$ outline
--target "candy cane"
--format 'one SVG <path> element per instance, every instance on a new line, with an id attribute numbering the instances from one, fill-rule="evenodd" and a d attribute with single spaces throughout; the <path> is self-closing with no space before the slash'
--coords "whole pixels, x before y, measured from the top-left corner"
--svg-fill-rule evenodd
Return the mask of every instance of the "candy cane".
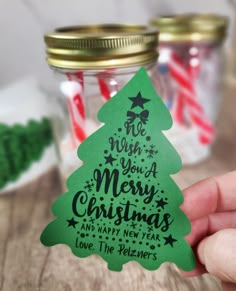
<path id="1" fill-rule="evenodd" d="M 81 79 L 79 81 L 79 74 L 75 75 L 78 81 L 77 82 L 73 80 L 71 74 L 67 74 L 68 81 L 62 82 L 61 85 L 61 90 L 66 97 L 67 97 L 68 107 L 72 124 L 72 129 L 78 142 L 81 143 L 86 137 L 86 133 L 84 128 L 85 126 L 85 110 L 82 93 L 83 95 L 83 78 Z M 83 76 L 81 75 L 80 75 L 80 79 Z"/>
<path id="2" fill-rule="evenodd" d="M 115 78 L 109 76 L 109 77 L 102 78 L 102 74 L 106 73 L 110 73 L 114 70 L 106 70 L 99 74 L 97 74 L 97 79 L 101 95 L 104 102 L 108 101 L 111 97 L 113 97 L 118 91 L 118 84 Z"/>
<path id="3" fill-rule="evenodd" d="M 74 94 L 73 100 L 81 117 L 82 120 L 81 123 L 82 124 L 84 125 L 85 121 L 85 108 L 83 94 L 82 94 L 84 91 L 84 82 L 83 73 L 81 72 L 75 72 L 74 74 L 78 81 L 78 82 L 81 86 L 80 92 L 79 89 L 75 95 Z"/>
<path id="4" fill-rule="evenodd" d="M 183 114 L 183 105 L 185 104 L 191 120 L 193 124 L 197 127 L 200 141 L 204 144 L 210 144 L 214 136 L 214 128 L 209 120 L 205 114 L 204 110 L 200 103 L 197 100 L 196 92 L 193 83 L 193 81 L 190 70 L 187 70 L 177 55 L 173 53 L 171 53 L 169 61 L 169 70 L 172 77 L 176 82 L 179 86 L 179 91 L 177 97 L 177 102 L 175 116 L 176 120 L 183 123 L 183 116 L 180 115 Z"/>

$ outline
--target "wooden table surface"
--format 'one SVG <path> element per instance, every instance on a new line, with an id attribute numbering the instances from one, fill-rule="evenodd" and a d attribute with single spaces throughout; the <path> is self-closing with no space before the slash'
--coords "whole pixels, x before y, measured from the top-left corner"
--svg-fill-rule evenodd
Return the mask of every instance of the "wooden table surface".
<path id="1" fill-rule="evenodd" d="M 151 272 L 143 269 L 136 263 L 129 263 L 125 265 L 121 273 L 112 272 L 107 270 L 105 262 L 96 256 L 83 259 L 79 259 L 73 256 L 68 246 L 60 245 L 49 248 L 43 247 L 39 241 L 41 231 L 52 218 L 50 208 L 52 203 L 61 192 L 57 170 L 53 169 L 50 172 L 19 190 L 0 196 L 0 290 L 5 291 L 104 291 L 145 291 L 160 290 L 165 291 L 178 290 L 205 291 L 210 290 L 214 291 L 221 290 L 219 282 L 214 278 L 207 275 L 190 279 L 182 278 L 175 266 L 168 263 L 162 265 L 160 269 Z M 236 118 L 235 110 L 236 106 L 236 89 L 227 89 L 224 100 L 218 124 L 219 134 L 213 149 L 213 154 L 208 160 L 196 166 L 183 169 L 175 178 L 180 187 L 185 187 L 198 180 L 211 175 L 217 175 L 236 168 L 236 140 L 235 136 Z"/>

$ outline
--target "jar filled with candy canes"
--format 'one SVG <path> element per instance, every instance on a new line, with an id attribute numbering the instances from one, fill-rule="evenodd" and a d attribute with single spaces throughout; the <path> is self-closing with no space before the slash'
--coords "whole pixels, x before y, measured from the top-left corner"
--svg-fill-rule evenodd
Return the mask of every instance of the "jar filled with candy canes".
<path id="1" fill-rule="evenodd" d="M 158 35 L 156 29 L 151 29 L 144 26 L 120 25 L 99 25 L 97 26 L 85 26 L 58 28 L 53 32 L 45 35 L 45 41 L 47 48 L 47 62 L 53 68 L 56 87 L 56 93 L 60 106 L 57 110 L 56 117 L 53 123 L 54 130 L 60 157 L 60 168 L 64 178 L 63 181 L 82 163 L 77 156 L 77 149 L 79 145 L 85 138 L 96 130 L 101 125 L 97 118 L 97 113 L 101 106 L 115 94 L 131 79 L 141 66 L 145 67 L 159 95 L 160 91 L 158 72 L 156 68 L 157 54 L 156 50 L 158 39 Z"/>
<path id="2" fill-rule="evenodd" d="M 216 15 L 209 15 L 187 14 L 186 15 L 166 16 L 150 20 L 150 24 L 159 29 L 159 43 L 158 50 L 160 54 L 158 61 L 158 69 L 161 81 L 164 88 L 163 97 L 172 115 L 174 122 L 172 130 L 168 131 L 167 135 L 182 157 L 183 164 L 187 165 L 194 164 L 203 160 L 210 156 L 212 145 L 216 137 L 216 131 L 215 124 L 219 111 L 222 94 L 224 70 L 224 60 L 222 52 L 222 46 L 227 30 L 227 18 Z"/>

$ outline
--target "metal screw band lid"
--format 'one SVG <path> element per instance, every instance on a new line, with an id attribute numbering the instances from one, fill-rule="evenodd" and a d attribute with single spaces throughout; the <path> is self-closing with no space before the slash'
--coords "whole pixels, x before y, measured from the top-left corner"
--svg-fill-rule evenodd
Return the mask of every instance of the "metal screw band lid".
<path id="1" fill-rule="evenodd" d="M 47 48 L 47 60 L 48 64 L 54 67 L 69 69 L 99 69 L 127 67 L 137 65 L 144 65 L 156 60 L 157 56 L 156 48 L 158 43 L 158 34 L 156 29 L 148 28 L 144 26 L 126 25 L 114 25 L 79 26 L 59 28 L 53 32 L 45 35 L 45 41 Z"/>
<path id="2" fill-rule="evenodd" d="M 222 41 L 225 37 L 227 32 L 228 22 L 228 18 L 223 16 L 211 14 L 181 14 L 179 15 L 175 15 L 165 16 L 153 19 L 150 22 L 151 26 L 155 27 L 160 31 L 159 38 L 160 42 L 167 42 L 172 41 L 176 42 L 187 41 Z"/>

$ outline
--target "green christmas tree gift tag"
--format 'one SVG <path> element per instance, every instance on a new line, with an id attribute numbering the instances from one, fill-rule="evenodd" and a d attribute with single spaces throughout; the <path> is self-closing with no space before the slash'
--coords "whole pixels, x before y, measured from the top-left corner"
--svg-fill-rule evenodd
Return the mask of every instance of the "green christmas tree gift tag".
<path id="1" fill-rule="evenodd" d="M 184 238 L 190 231 L 190 224 L 186 216 L 180 209 L 183 199 L 182 193 L 170 176 L 180 170 L 181 166 L 180 157 L 162 132 L 170 128 L 173 123 L 169 112 L 162 101 L 157 95 L 153 86 L 144 68 L 141 68 L 136 74 L 123 89 L 122 89 L 102 107 L 98 114 L 99 120 L 105 124 L 82 143 L 78 150 L 78 155 L 84 164 L 71 175 L 67 181 L 68 191 L 57 199 L 51 209 L 56 218 L 44 230 L 41 236 L 41 241 L 44 245 L 49 246 L 62 243 L 68 245 L 76 256 L 86 257 L 92 254 L 98 254 L 106 261 L 110 270 L 118 271 L 122 270 L 122 265 L 130 261 L 136 261 L 149 270 L 155 270 L 164 262 L 173 262 L 187 272 L 195 268 L 195 259 L 191 248 Z"/>

